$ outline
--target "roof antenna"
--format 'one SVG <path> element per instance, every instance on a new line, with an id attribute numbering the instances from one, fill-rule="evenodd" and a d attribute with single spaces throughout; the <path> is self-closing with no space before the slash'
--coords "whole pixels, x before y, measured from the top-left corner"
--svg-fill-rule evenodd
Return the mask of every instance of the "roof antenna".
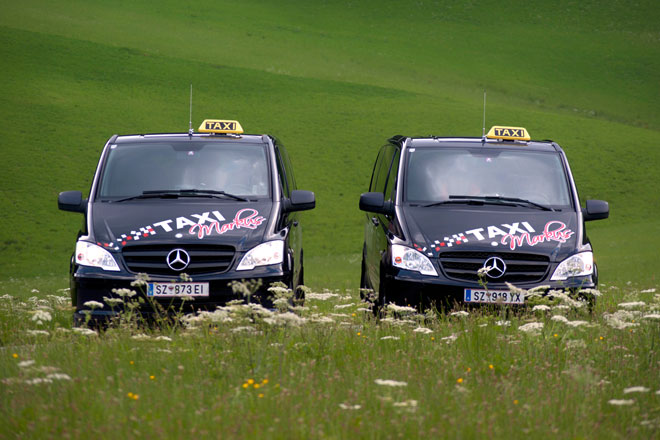
<path id="1" fill-rule="evenodd" d="M 189 136 L 192 136 L 194 132 L 192 126 L 192 101 L 193 87 L 191 82 L 190 87 L 190 109 L 189 126 L 189 130 L 188 132 Z"/>
<path id="2" fill-rule="evenodd" d="M 482 137 L 482 141 L 485 141 L 486 137 L 485 127 L 486 123 L 486 91 L 484 88 L 484 96 L 483 115 L 483 122 Z"/>

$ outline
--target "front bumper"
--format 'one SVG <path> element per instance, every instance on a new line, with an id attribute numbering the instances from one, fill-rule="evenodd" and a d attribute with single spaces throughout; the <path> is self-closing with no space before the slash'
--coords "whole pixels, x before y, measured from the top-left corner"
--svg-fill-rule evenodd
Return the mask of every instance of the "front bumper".
<path id="1" fill-rule="evenodd" d="M 387 302 L 392 301 L 398 304 L 407 305 L 443 305 L 450 306 L 454 304 L 465 304 L 464 299 L 465 289 L 485 289 L 482 284 L 453 280 L 446 277 L 441 273 L 438 277 L 422 275 L 418 273 L 391 267 L 385 274 L 384 279 L 380 281 L 386 283 L 385 293 Z M 528 290 L 543 286 L 553 290 L 573 290 L 597 288 L 592 276 L 570 278 L 561 282 L 545 280 L 533 283 L 526 283 L 514 284 L 518 288 Z M 485 285 L 489 290 L 508 291 L 509 287 L 503 283 L 495 283 L 490 281 Z"/>
<path id="2" fill-rule="evenodd" d="M 259 267 L 249 271 L 232 271 L 221 274 L 200 275 L 192 278 L 192 282 L 209 282 L 209 296 L 183 300 L 177 297 L 155 298 L 146 296 L 147 286 L 131 286 L 136 279 L 136 275 L 124 271 L 112 273 L 95 268 L 79 266 L 72 271 L 71 280 L 72 304 L 75 308 L 74 319 L 84 319 L 88 313 L 95 319 L 107 319 L 122 311 L 123 307 L 117 306 L 111 307 L 105 302 L 105 298 L 123 298 L 112 291 L 115 289 L 131 289 L 137 294 L 129 299 L 133 301 L 141 301 L 139 311 L 144 314 L 151 314 L 161 307 L 166 310 L 187 313 L 197 310 L 214 310 L 232 300 L 245 299 L 241 293 L 235 293 L 229 283 L 236 281 L 260 280 L 261 284 L 250 298 L 251 302 L 259 303 L 267 307 L 271 307 L 271 299 L 268 290 L 272 283 L 279 282 L 292 287 L 292 273 L 283 269 L 281 264 Z M 147 282 L 172 282 L 181 281 L 171 277 L 153 276 Z M 84 304 L 89 301 L 96 301 L 105 307 L 92 310 Z"/>

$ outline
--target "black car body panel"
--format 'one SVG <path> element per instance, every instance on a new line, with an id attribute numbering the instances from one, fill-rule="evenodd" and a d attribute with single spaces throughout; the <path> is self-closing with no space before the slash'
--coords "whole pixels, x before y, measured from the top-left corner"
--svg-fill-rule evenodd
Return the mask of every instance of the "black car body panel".
<path id="1" fill-rule="evenodd" d="M 144 297 L 149 286 L 135 286 L 135 279 L 147 275 L 150 283 L 201 283 L 209 285 L 206 294 L 195 297 L 192 302 L 175 295 L 147 298 L 165 306 L 212 309 L 240 296 L 231 289 L 230 282 L 245 280 L 260 280 L 262 284 L 251 299 L 269 305 L 268 288 L 272 282 L 282 282 L 293 289 L 303 283 L 302 227 L 299 212 L 315 207 L 315 198 L 312 192 L 298 190 L 286 150 L 277 139 L 267 135 L 175 134 L 113 136 L 104 146 L 88 199 L 83 199 L 79 191 L 62 192 L 58 199 L 60 209 L 81 213 L 85 216 L 76 247 L 81 246 L 81 255 L 74 253 L 71 262 L 71 295 L 77 319 L 91 310 L 85 303 L 95 301 L 103 304 L 107 298 L 119 298 L 113 289 L 132 289 Z M 247 254 L 265 243 L 268 251 L 252 258 L 254 262 L 238 268 Z M 107 316 L 109 306 L 90 311 L 94 317 Z M 152 311 L 147 300 L 144 311 Z"/>
<path id="2" fill-rule="evenodd" d="M 509 290 L 509 284 L 526 289 L 542 286 L 553 288 L 591 288 L 597 286 L 597 268 L 592 262 L 592 247 L 583 227 L 586 220 L 607 218 L 610 210 L 606 202 L 589 200 L 583 214 L 568 162 L 562 149 L 554 142 L 492 140 L 484 138 L 411 138 L 395 135 L 380 151 L 374 166 L 369 192 L 361 196 L 360 209 L 366 212 L 361 287 L 375 290 L 380 304 L 391 301 L 406 304 L 420 302 L 463 301 L 468 289 Z M 585 269 L 576 276 L 560 276 L 556 272 L 562 263 L 574 258 L 584 262 Z M 425 260 L 407 267 L 398 255 L 403 252 L 410 260 Z M 493 260 L 504 269 L 503 273 L 492 267 Z"/>

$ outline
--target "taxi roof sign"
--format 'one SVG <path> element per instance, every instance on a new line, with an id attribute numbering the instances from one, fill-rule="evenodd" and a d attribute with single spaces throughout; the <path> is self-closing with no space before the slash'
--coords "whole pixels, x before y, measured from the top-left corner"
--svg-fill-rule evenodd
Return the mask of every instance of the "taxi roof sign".
<path id="1" fill-rule="evenodd" d="M 531 139 L 526 129 L 522 127 L 498 126 L 492 126 L 485 138 L 492 139 L 511 140 L 530 141 Z"/>
<path id="2" fill-rule="evenodd" d="M 241 125 L 238 121 L 234 120 L 204 119 L 197 132 L 204 133 L 229 134 L 242 134 L 243 130 Z"/>

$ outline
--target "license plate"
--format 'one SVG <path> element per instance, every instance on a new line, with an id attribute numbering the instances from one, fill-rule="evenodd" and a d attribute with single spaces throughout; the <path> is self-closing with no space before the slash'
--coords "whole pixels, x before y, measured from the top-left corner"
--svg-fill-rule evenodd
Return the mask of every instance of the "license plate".
<path id="1" fill-rule="evenodd" d="M 464 289 L 464 301 L 470 303 L 481 303 L 516 304 L 524 304 L 524 294 L 520 293 L 515 293 L 508 291 L 489 290 L 481 289 Z"/>
<path id="2" fill-rule="evenodd" d="M 204 297 L 205 296 L 209 296 L 209 283 L 148 283 L 147 295 L 151 297 L 171 297 L 194 296 Z"/>

